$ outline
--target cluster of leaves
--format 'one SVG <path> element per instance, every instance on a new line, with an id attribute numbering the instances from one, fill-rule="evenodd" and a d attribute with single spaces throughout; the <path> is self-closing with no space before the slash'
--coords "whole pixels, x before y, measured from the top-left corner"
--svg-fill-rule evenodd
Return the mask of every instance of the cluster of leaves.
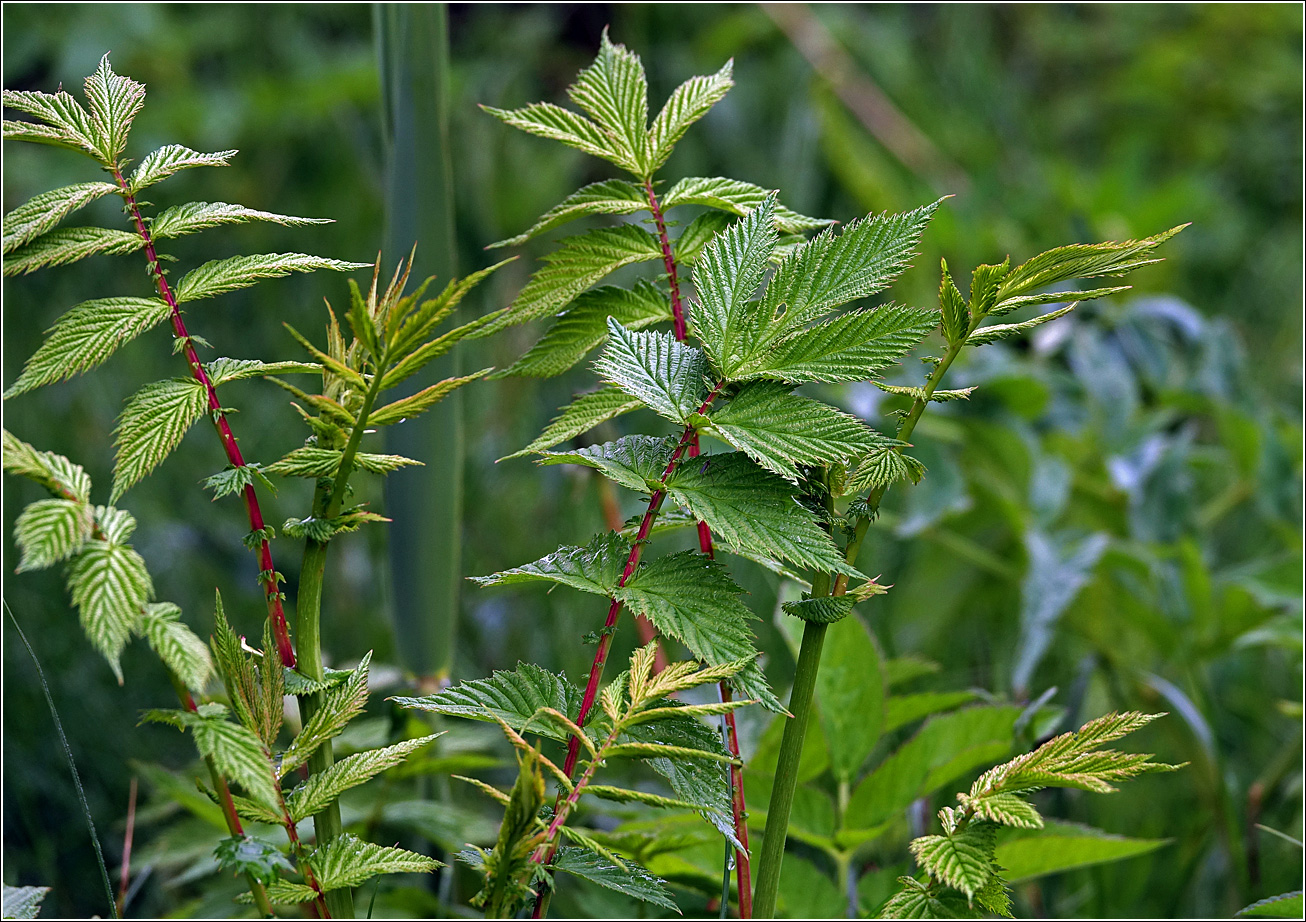
<path id="1" fill-rule="evenodd" d="M 665 883 L 632 859 L 620 856 L 593 834 L 566 824 L 584 794 L 617 803 L 640 804 L 665 810 L 698 812 L 733 839 L 728 792 L 721 786 L 721 765 L 733 762 L 718 734 L 701 721 L 756 702 L 749 700 L 686 705 L 672 696 L 735 677 L 751 660 L 704 667 L 688 660 L 654 673 L 655 645 L 637 649 L 627 671 L 612 680 L 599 695 L 600 707 L 582 729 L 567 714 L 575 713 L 583 692 L 564 679 L 529 663 L 425 697 L 393 699 L 403 706 L 497 723 L 518 754 L 519 777 L 508 793 L 472 778 L 463 778 L 506 807 L 497 843 L 492 850 L 469 848 L 459 857 L 485 874 L 485 884 L 473 902 L 494 917 L 509 917 L 529 898 L 536 896 L 534 885 L 544 877 L 560 870 L 646 902 L 676 909 Z M 595 775 L 612 760 L 634 760 L 650 767 L 667 780 L 672 796 L 634 788 L 594 783 Z M 525 738 L 525 734 L 559 742 L 575 737 L 584 753 L 574 779 Z M 551 816 L 544 810 L 546 774 L 559 785 L 560 799 Z M 562 838 L 573 844 L 559 848 Z"/>
<path id="2" fill-rule="evenodd" d="M 970 917 L 987 912 L 1010 917 L 1010 899 L 995 858 L 998 828 L 1040 829 L 1045 820 L 1025 795 L 1046 787 L 1076 788 L 1099 793 L 1115 792 L 1114 783 L 1151 772 L 1177 770 L 1180 766 L 1148 761 L 1152 756 L 1096 748 L 1131 733 L 1160 716 L 1132 712 L 1108 715 L 1090 722 L 1075 732 L 1060 735 L 1031 752 L 982 773 L 967 793 L 957 793 L 958 807 L 945 807 L 938 813 L 944 833 L 916 838 L 909 847 L 928 879 L 901 877 L 904 889 L 885 903 L 881 918 L 941 918 Z"/>

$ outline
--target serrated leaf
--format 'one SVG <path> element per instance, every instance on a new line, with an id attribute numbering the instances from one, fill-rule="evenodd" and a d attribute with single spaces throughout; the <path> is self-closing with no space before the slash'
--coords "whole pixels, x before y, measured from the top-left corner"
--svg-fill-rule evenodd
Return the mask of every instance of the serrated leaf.
<path id="1" fill-rule="evenodd" d="M 1010 891 L 1000 874 L 995 871 L 988 881 L 973 897 L 973 902 L 976 907 L 1006 918 L 1012 918 Z"/>
<path id="2" fill-rule="evenodd" d="M 266 468 L 266 472 L 280 475 L 313 478 L 325 477 L 332 478 L 337 475 L 344 451 L 307 446 L 295 449 L 281 459 Z M 356 452 L 353 458 L 352 470 L 364 470 L 372 473 L 387 474 L 402 467 L 423 464 L 418 461 L 398 455 L 377 454 Z"/>
<path id="3" fill-rule="evenodd" d="M 368 268 L 370 264 L 349 262 L 304 254 L 290 253 L 275 253 L 250 256 L 240 256 L 207 262 L 186 274 L 176 286 L 176 299 L 179 304 L 210 297 L 252 286 L 260 280 L 285 277 L 295 272 L 309 272 L 325 269 L 337 271 L 350 271 L 361 268 Z"/>
<path id="4" fill-rule="evenodd" d="M 520 235 L 490 244 L 487 248 L 495 248 L 520 245 L 535 236 L 562 224 L 586 216 L 602 214 L 629 214 L 648 209 L 649 203 L 644 190 L 634 184 L 624 180 L 611 179 L 586 185 L 541 216 L 533 226 Z"/>
<path id="5" fill-rule="evenodd" d="M 595 536 L 585 547 L 563 546 L 553 553 L 532 563 L 483 577 L 471 577 L 480 586 L 505 585 L 538 581 L 554 582 L 592 593 L 609 596 L 616 586 L 630 552 L 630 544 L 614 533 L 609 532 Z"/>
<path id="6" fill-rule="evenodd" d="M 67 586 L 87 637 L 106 658 L 121 684 L 122 680 L 119 657 L 131 634 L 140 620 L 143 606 L 153 594 L 152 582 L 141 557 L 128 546 L 92 539 L 86 543 L 67 569 Z"/>
<path id="7" fill-rule="evenodd" d="M 514 458 L 549 449 L 563 441 L 584 433 L 605 421 L 642 407 L 642 402 L 631 397 L 619 388 L 612 386 L 604 386 L 597 391 L 579 396 L 556 417 L 550 423 L 540 435 L 526 447 L 499 460 Z"/>
<path id="8" fill-rule="evenodd" d="M 1284 918 L 1296 919 L 1303 917 L 1303 891 L 1298 890 L 1281 894 L 1258 901 L 1238 911 L 1237 915 L 1242 916 Z M 29 889 L 43 889 L 41 888 L 25 888 Z M 6 894 L 10 888 L 6 887 Z"/>
<path id="9" fill-rule="evenodd" d="M 456 389 L 466 384 L 483 378 L 491 369 L 485 368 L 468 375 L 448 378 L 427 387 L 410 396 L 395 401 L 372 411 L 365 421 L 367 425 L 383 426 L 401 422 L 419 416 Z"/>
<path id="10" fill-rule="evenodd" d="M 844 489 L 845 495 L 852 495 L 888 486 L 899 481 L 919 482 L 925 471 L 924 465 L 917 459 L 904 454 L 897 448 L 888 447 L 873 450 L 859 462 L 855 471 L 849 476 Z"/>
<path id="11" fill-rule="evenodd" d="M 709 244 L 694 266 L 693 281 L 697 294 L 689 316 L 690 324 L 716 368 L 728 379 L 753 354 L 760 314 L 751 301 L 762 281 L 777 241 L 773 220 L 776 198 L 773 194 Z"/>
<path id="12" fill-rule="evenodd" d="M 6 399 L 44 385 L 70 378 L 103 363 L 122 345 L 169 317 L 171 308 L 161 299 L 119 297 L 88 301 L 77 305 L 64 314 L 47 333 L 42 345 L 27 361 L 19 378 L 3 395 Z"/>
<path id="13" fill-rule="evenodd" d="M 1034 257 L 1010 272 L 998 287 L 996 298 L 999 302 L 1066 280 L 1098 277 L 1106 275 L 1123 275 L 1136 268 L 1159 261 L 1153 254 L 1156 248 L 1188 225 L 1182 225 L 1156 235 L 1138 240 L 1070 245 L 1051 250 Z"/>
<path id="14" fill-rule="evenodd" d="M 152 471 L 179 443 L 190 426 L 208 410 L 207 390 L 194 378 L 174 378 L 145 385 L 131 397 L 119 418 L 114 434 L 116 451 L 114 481 L 111 501 L 115 502 L 125 491 Z"/>
<path id="15" fill-rule="evenodd" d="M 43 900 L 52 888 L 31 886 L 15 887 L 3 884 L 3 919 L 29 920 L 38 918 Z"/>
<path id="16" fill-rule="evenodd" d="M 995 842 L 995 826 L 981 822 L 974 822 L 963 831 L 950 835 L 921 837 L 912 841 L 909 847 L 921 867 L 937 879 L 972 898 L 992 877 L 993 853 Z"/>
<path id="17" fill-rule="evenodd" d="M 192 731 L 198 749 L 203 756 L 212 759 L 220 772 L 243 787 L 246 792 L 257 804 L 274 808 L 278 800 L 273 780 L 273 768 L 262 742 L 251 730 L 219 717 L 208 718 L 186 713 L 186 722 Z"/>
<path id="18" fill-rule="evenodd" d="M 1039 316 L 1023 322 L 1011 324 L 997 324 L 980 327 L 966 339 L 966 346 L 979 346 L 1014 337 L 1043 324 L 1057 319 L 1071 312 L 1077 304 L 1072 304 L 1065 307 Z"/>
<path id="19" fill-rule="evenodd" d="M 94 227 L 74 227 L 52 229 L 5 254 L 2 273 L 7 277 L 30 273 L 45 267 L 68 264 L 98 253 L 121 254 L 143 248 L 144 242 L 137 234 L 125 231 Z"/>
<path id="20" fill-rule="evenodd" d="M 795 384 L 814 382 L 837 383 L 868 380 L 883 369 L 895 363 L 923 340 L 939 323 L 939 315 L 935 312 L 891 305 L 853 311 L 788 335 L 736 371 L 738 379 L 775 378 Z"/>
<path id="21" fill-rule="evenodd" d="M 279 879 L 274 881 L 264 889 L 269 902 L 275 905 L 293 905 L 314 902 L 317 898 L 317 892 L 307 885 Z M 253 904 L 253 895 L 247 891 L 233 898 L 236 902 L 247 905 Z"/>
<path id="22" fill-rule="evenodd" d="M 93 508 L 96 527 L 100 533 L 96 536 L 114 544 L 125 544 L 136 529 L 136 522 L 133 516 L 126 511 L 112 507 L 98 505 Z"/>
<path id="23" fill-rule="evenodd" d="M 346 832 L 314 851 L 306 860 L 314 870 L 320 887 L 326 892 L 346 887 L 355 887 L 380 874 L 393 873 L 426 873 L 445 866 L 437 860 L 400 848 L 382 846 L 366 842 Z"/>
<path id="24" fill-rule="evenodd" d="M 230 495 L 243 493 L 246 488 L 256 483 L 265 487 L 275 496 L 276 488 L 265 475 L 261 466 L 256 463 L 247 463 L 238 467 L 230 467 L 205 479 L 203 487 L 214 492 L 214 500 Z"/>
<path id="25" fill-rule="evenodd" d="M 75 554 L 91 536 L 94 520 L 90 509 L 86 504 L 66 499 L 44 499 L 29 504 L 19 516 L 14 526 L 14 537 L 22 557 L 16 572 L 47 568 Z"/>
<path id="26" fill-rule="evenodd" d="M 31 479 L 59 495 L 83 503 L 89 502 L 91 486 L 91 481 L 82 467 L 55 453 L 39 451 L 16 437 L 7 430 L 3 430 L 3 466 L 5 470 Z"/>
<path id="27" fill-rule="evenodd" d="M 1040 814 L 1029 802 L 1014 794 L 997 793 L 975 798 L 957 795 L 963 806 L 973 810 L 976 816 L 1000 825 L 1030 829 L 1042 828 L 1044 823 Z"/>
<path id="28" fill-rule="evenodd" d="M 714 534 L 729 547 L 742 547 L 807 568 L 859 576 L 863 575 L 846 563 L 831 539 L 794 497 L 792 487 L 782 478 L 760 468 L 741 452 L 703 456 L 692 463 L 682 466 L 671 476 L 668 486 L 671 496 L 709 526 Z"/>
<path id="29" fill-rule="evenodd" d="M 941 260 L 941 278 L 939 297 L 944 335 L 949 345 L 955 344 L 964 338 L 971 322 L 970 312 L 966 303 L 956 286 L 947 268 L 946 260 Z"/>
<path id="30" fill-rule="evenodd" d="M 213 387 L 232 382 L 282 373 L 320 373 L 320 368 L 316 364 L 290 361 L 268 363 L 253 359 L 237 359 L 221 357 L 203 365 Z"/>
<path id="31" fill-rule="evenodd" d="M 510 367 L 497 373 L 496 377 L 515 375 L 550 377 L 570 369 L 590 351 L 607 340 L 608 333 L 607 322 L 610 316 L 628 329 L 638 330 L 673 318 L 669 299 L 648 280 L 639 280 L 633 289 L 605 286 L 579 295 L 536 344 Z"/>
<path id="32" fill-rule="evenodd" d="M 725 211 L 736 216 L 743 216 L 763 203 L 771 191 L 750 183 L 719 177 L 682 179 L 666 193 L 662 201 L 663 210 L 667 210 L 680 205 L 701 205 Z M 772 217 L 778 231 L 787 234 L 799 234 L 829 226 L 835 222 L 830 219 L 818 219 L 796 213 L 776 202 Z"/>
<path id="33" fill-rule="evenodd" d="M 24 140 L 61 146 L 99 158 L 100 154 L 89 114 L 73 96 L 61 89 L 54 94 L 31 91 L 3 90 L 3 105 L 37 117 L 48 124 L 40 125 L 4 119 L 4 139 Z"/>
<path id="34" fill-rule="evenodd" d="M 881 909 L 877 917 L 885 919 L 947 919 L 956 917 L 956 907 L 948 905 L 947 897 L 952 892 L 944 890 L 942 894 L 911 877 L 899 877 L 899 882 L 905 887 L 889 899 Z M 964 901 L 961 908 L 965 908 Z"/>
<path id="35" fill-rule="evenodd" d="M 795 483 L 800 479 L 799 465 L 817 465 L 850 460 L 876 447 L 887 447 L 895 443 L 871 429 L 856 418 L 819 401 L 789 393 L 791 385 L 757 381 L 741 388 L 725 407 L 712 414 L 708 431 L 745 453 L 763 467 Z"/>
<path id="36" fill-rule="evenodd" d="M 642 178 L 650 177 L 648 133 L 648 87 L 643 67 L 639 57 L 620 44 L 611 43 L 606 27 L 602 35 L 599 53 L 591 65 L 580 72 L 575 83 L 568 87 L 568 96 L 589 115 L 609 136 L 611 149 L 620 157 L 614 162 Z"/>
<path id="37" fill-rule="evenodd" d="M 237 150 L 229 150 L 212 153 L 201 153 L 179 145 L 166 145 L 145 156 L 130 178 L 129 187 L 133 194 L 182 170 L 202 166 L 229 166 L 229 159 L 237 154 Z"/>
<path id="38" fill-rule="evenodd" d="M 248 835 L 238 835 L 221 840 L 213 851 L 220 870 L 249 876 L 265 885 L 272 884 L 282 873 L 293 874 L 295 868 L 274 844 Z"/>
<path id="39" fill-rule="evenodd" d="M 978 265 L 972 272 L 970 291 L 970 312 L 973 317 L 982 318 L 988 316 L 993 310 L 997 301 L 998 287 L 1009 271 L 1011 259 L 1007 258 L 999 265 Z"/>
<path id="40" fill-rule="evenodd" d="M 303 226 L 317 224 L 331 223 L 331 219 L 304 218 L 261 211 L 234 204 L 222 203 L 195 202 L 169 208 L 158 214 L 150 224 L 151 235 L 156 239 L 174 238 L 193 233 L 211 227 L 229 224 L 240 224 L 258 221 L 275 223 L 285 226 Z"/>
<path id="41" fill-rule="evenodd" d="M 737 222 L 733 216 L 717 211 L 708 211 L 694 218 L 673 242 L 674 261 L 681 266 L 693 266 L 706 248 L 715 238 Z"/>
<path id="42" fill-rule="evenodd" d="M 94 136 L 98 142 L 101 161 L 104 165 L 115 164 L 125 148 L 132 121 L 144 103 L 145 86 L 126 77 L 115 74 L 109 64 L 109 55 L 105 53 L 94 73 L 86 78 L 84 85 Z"/>
<path id="43" fill-rule="evenodd" d="M 651 493 L 653 488 L 649 485 L 660 481 L 674 451 L 674 446 L 670 440 L 653 436 L 631 435 L 605 444 L 589 446 L 570 452 L 543 452 L 538 462 L 542 466 L 568 463 L 581 465 L 597 470 L 617 484 L 638 492 Z"/>
<path id="44" fill-rule="evenodd" d="M 691 415 L 697 413 L 709 393 L 705 377 L 709 371 L 707 360 L 700 350 L 677 341 L 671 333 L 629 331 L 611 318 L 608 322 L 609 344 L 595 366 L 599 375 L 662 416 L 676 422 L 686 423 Z"/>
<path id="45" fill-rule="evenodd" d="M 698 552 L 686 551 L 644 563 L 622 587 L 614 590 L 615 597 L 629 605 L 634 612 L 649 618 L 660 632 L 681 642 L 700 660 L 710 665 L 724 665 L 758 655 L 752 632 L 747 623 L 754 617 L 739 597 L 743 592 L 720 563 Z M 732 679 L 732 683 L 748 697 L 762 701 L 770 710 L 782 710 L 755 660 Z"/>
<path id="46" fill-rule="evenodd" d="M 140 629 L 157 655 L 187 688 L 198 691 L 203 690 L 213 670 L 213 666 L 208 647 L 180 618 L 180 610 L 174 603 L 148 603 L 144 606 Z"/>
<path id="47" fill-rule="evenodd" d="M 1117 286 L 1105 288 L 1086 290 L 1069 290 L 1046 292 L 1040 294 L 1015 297 L 1009 298 L 995 305 L 989 312 L 989 316 L 1000 316 L 1027 307 L 1055 303 L 1083 302 L 1109 296 L 1130 290 L 1131 286 Z"/>
<path id="48" fill-rule="evenodd" d="M 331 688 L 342 683 L 352 675 L 352 670 L 338 670 L 324 667 L 324 674 L 322 679 L 312 679 L 289 667 L 283 669 L 285 694 L 301 697 Z"/>
<path id="49" fill-rule="evenodd" d="M 617 227 L 600 228 L 563 239 L 557 249 L 543 258 L 544 266 L 535 272 L 503 316 L 478 331 L 478 335 L 486 335 L 514 325 L 559 313 L 579 295 L 619 268 L 636 263 L 663 259 L 658 238 L 638 225 L 625 224 Z"/>
<path id="50" fill-rule="evenodd" d="M 583 116 L 551 103 L 532 103 L 521 109 L 504 110 L 482 105 L 483 110 L 511 126 L 538 136 L 558 141 L 627 169 L 633 166 L 616 141 L 598 125 Z"/>
<path id="51" fill-rule="evenodd" d="M 703 117 L 727 92 L 733 85 L 732 75 L 733 63 L 731 58 L 719 71 L 712 75 L 693 77 L 681 84 L 670 96 L 648 130 L 649 168 L 650 175 L 665 164 L 678 141 L 692 124 Z"/>
<path id="52" fill-rule="evenodd" d="M 1149 853 L 1170 843 L 1170 839 L 1141 839 L 1112 835 L 1091 827 L 1061 822 L 1048 822 L 1043 830 L 1025 833 L 1019 837 L 1006 839 L 997 846 L 995 860 L 1004 870 L 1004 877 L 1012 884 L 1074 869 L 1121 860 Z"/>
<path id="53" fill-rule="evenodd" d="M 674 911 L 679 912 L 665 883 L 634 861 L 623 859 L 624 867 L 620 867 L 609 860 L 582 848 L 574 847 L 564 847 L 559 850 L 550 866 L 556 871 L 562 871 L 644 902 L 652 903 Z"/>
<path id="54" fill-rule="evenodd" d="M 362 784 L 386 769 L 400 764 L 413 752 L 429 743 L 442 734 L 433 734 L 419 738 L 407 740 L 387 747 L 358 753 L 337 761 L 324 771 L 314 774 L 286 797 L 286 808 L 292 819 L 297 821 L 316 814 L 333 802 L 344 791 Z"/>
<path id="55" fill-rule="evenodd" d="M 111 183 L 97 182 L 87 182 L 62 187 L 38 195 L 6 214 L 3 221 L 3 252 L 6 254 L 57 226 L 66 216 L 103 196 L 117 191 L 117 187 Z"/>
<path id="56" fill-rule="evenodd" d="M 936 402 L 944 402 L 969 399 L 970 394 L 977 388 L 973 387 L 949 390 L 943 389 L 937 389 L 927 394 L 924 386 L 903 386 L 891 385 L 875 380 L 874 385 L 886 393 L 907 397 L 913 400 Z"/>
<path id="57" fill-rule="evenodd" d="M 284 753 L 277 773 L 282 777 L 306 762 L 321 744 L 339 734 L 346 724 L 365 709 L 368 693 L 367 682 L 371 653 L 369 652 L 345 681 L 327 691 L 319 708 L 305 723 L 291 745 Z"/>
<path id="58" fill-rule="evenodd" d="M 666 779 L 676 797 L 698 805 L 700 815 L 725 838 L 738 846 L 733 826 L 729 775 L 716 760 L 659 758 L 648 759 L 648 765 Z M 664 742 L 726 755 L 719 728 L 711 727 L 694 717 L 676 715 L 658 720 L 626 727 L 621 738 L 645 742 Z M 664 707 L 676 707 L 677 702 L 667 700 L 660 703 Z"/>
<path id="59" fill-rule="evenodd" d="M 853 600 L 847 596 L 827 597 L 810 598 L 782 603 L 781 608 L 787 614 L 805 621 L 824 624 L 831 624 L 847 618 L 853 608 Z"/>
<path id="60" fill-rule="evenodd" d="M 488 678 L 468 681 L 429 696 L 419 698 L 397 697 L 389 699 L 404 707 L 492 722 L 500 720 L 519 732 L 530 722 L 531 733 L 565 742 L 569 734 L 553 724 L 532 720 L 540 708 L 550 708 L 567 715 L 579 713 L 582 692 L 563 677 L 530 663 L 519 663 L 515 671 L 496 671 Z"/>

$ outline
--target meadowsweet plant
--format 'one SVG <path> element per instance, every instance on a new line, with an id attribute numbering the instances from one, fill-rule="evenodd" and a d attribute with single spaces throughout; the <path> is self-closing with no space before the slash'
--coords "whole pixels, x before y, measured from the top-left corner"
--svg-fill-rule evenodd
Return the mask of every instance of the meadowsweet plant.
<path id="1" fill-rule="evenodd" d="M 161 463 L 200 416 L 210 417 L 229 464 L 204 482 L 216 499 L 236 494 L 243 498 L 251 527 L 245 543 L 257 553 L 268 610 L 260 652 L 236 636 L 218 600 L 211 650 L 181 621 L 178 606 L 155 600 L 149 572 L 128 540 L 137 526 L 129 512 L 91 503 L 92 486 L 82 467 L 4 433 L 4 469 L 42 484 L 53 496 L 30 504 L 16 522 L 21 571 L 65 563 L 69 591 L 86 633 L 121 681 L 120 652 L 134 634 L 145 637 L 166 665 L 183 707 L 148 711 L 144 718 L 189 730 L 213 780 L 209 795 L 221 806 L 230 836 L 214 850 L 221 868 L 244 873 L 251 900 L 265 916 L 275 903 L 312 903 L 321 917 L 352 917 L 351 889 L 381 873 L 431 871 L 440 864 L 420 854 L 368 844 L 342 831 L 336 798 L 435 739 L 427 735 L 334 761 L 331 741 L 366 706 L 369 653 L 352 671 L 324 669 L 319 626 L 327 549 L 334 536 L 383 517 L 349 501 L 351 475 L 359 470 L 383 474 L 416 460 L 361 451 L 363 433 L 419 415 L 453 390 L 484 373 L 450 379 L 388 403 L 381 397 L 483 323 L 436 331 L 485 272 L 451 283 L 436 297 L 422 300 L 430 280 L 406 296 L 404 271 L 382 292 L 374 279 L 366 298 L 354 285 L 346 319 L 352 334 L 349 343 L 331 312 L 325 350 L 292 329 L 312 361 L 268 363 L 244 358 L 201 362 L 196 347 L 208 345 L 184 325 L 182 305 L 299 271 L 360 268 L 360 264 L 293 253 L 234 257 L 203 264 L 172 285 L 158 242 L 220 225 L 262 220 L 292 225 L 316 222 L 223 203 L 188 203 L 146 217 L 140 192 L 184 168 L 225 165 L 236 151 L 205 155 L 174 144 L 147 155 L 130 175 L 124 157 L 131 123 L 144 101 L 144 86 L 112 72 L 106 56 L 86 83 L 87 108 L 67 93 L 4 92 L 4 104 L 39 121 L 4 121 L 4 138 L 65 146 L 90 156 L 114 181 L 83 183 L 42 194 L 4 216 L 4 273 L 12 276 L 96 254 L 144 251 L 157 297 L 106 297 L 83 302 L 62 316 L 6 394 L 7 398 L 81 373 L 108 359 L 124 342 L 167 320 L 190 376 L 147 384 L 129 401 L 118 422 L 112 503 Z M 311 373 L 323 380 L 317 395 L 278 379 L 311 429 L 306 445 L 267 467 L 243 459 L 215 388 L 226 382 L 277 373 Z M 317 484 L 309 515 L 286 521 L 282 533 L 306 543 L 292 640 L 269 545 L 276 531 L 264 519 L 255 488 L 272 489 L 269 475 L 313 478 Z M 132 230 L 59 227 L 66 215 L 110 193 L 120 195 Z M 282 747 L 284 696 L 298 696 L 302 721 L 288 744 Z M 245 832 L 245 821 L 283 828 L 289 852 Z M 202 700 L 214 671 L 220 679 L 227 703 Z M 298 823 L 313 816 L 316 841 L 311 850 L 300 837 Z"/>

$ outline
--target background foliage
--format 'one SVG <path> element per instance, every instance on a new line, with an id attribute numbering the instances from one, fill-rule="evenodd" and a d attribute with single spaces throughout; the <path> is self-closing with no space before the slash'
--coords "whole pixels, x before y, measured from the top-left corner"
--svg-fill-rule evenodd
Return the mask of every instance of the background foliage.
<path id="1" fill-rule="evenodd" d="M 725 174 L 782 190 L 796 211 L 846 220 L 868 211 L 904 211 L 951 192 L 895 297 L 932 305 L 938 256 L 961 268 L 1071 242 L 1142 236 L 1190 220 L 1160 265 L 1133 274 L 1129 296 L 1086 306 L 1021 346 L 978 350 L 948 386 L 982 385 L 972 400 L 928 415 L 913 439 L 930 476 L 891 497 L 860 562 L 895 588 L 864 608 L 884 655 L 920 654 L 941 666 L 920 690 L 981 689 L 1022 700 L 1049 690 L 1070 721 L 1114 709 L 1171 710 L 1138 744 L 1187 770 L 1134 784 L 1110 799 L 1065 795 L 1055 815 L 1173 844 L 1138 858 L 1017 887 L 1017 913 L 1107 916 L 1225 915 L 1261 897 L 1300 887 L 1300 851 L 1254 827 L 1259 822 L 1301 838 L 1301 10 L 1293 6 L 823 7 L 453 6 L 450 21 L 458 269 L 464 274 L 495 261 L 480 248 L 519 232 L 576 186 L 613 175 L 592 159 L 506 129 L 474 107 L 553 99 L 593 55 L 603 25 L 646 60 L 654 98 L 734 57 L 736 88 L 679 146 L 668 175 Z M 149 85 L 149 103 L 136 123 L 138 151 L 176 141 L 200 150 L 240 149 L 232 169 L 179 176 L 165 194 L 337 219 L 335 224 L 293 231 L 296 248 L 344 259 L 371 260 L 383 240 L 384 153 L 372 11 L 367 6 L 184 5 L 6 6 L 3 83 L 13 90 L 76 86 L 107 50 L 117 70 Z M 465 574 L 487 574 L 604 527 L 599 481 L 568 468 L 493 461 L 522 447 L 591 374 L 583 368 L 547 382 L 511 378 L 467 389 Z M 167 695 L 139 651 L 127 650 L 122 689 L 74 627 L 56 574 L 8 576 L 4 595 L 43 659 L 112 861 L 119 848 L 134 758 L 183 767 L 187 743 L 166 728 L 136 727 L 138 713 Z M 84 882 L 97 873 L 26 652 L 5 634 L 5 883 L 52 885 L 46 910 L 76 916 L 100 911 Z M 235 505 L 210 506 L 197 481 L 218 467 L 202 435 L 122 500 L 142 523 L 136 542 L 160 589 L 203 632 L 215 584 L 238 632 L 256 635 L 262 606 Z M 591 651 L 576 641 L 597 619 L 574 595 L 465 590 L 453 676 L 475 677 L 526 659 L 579 676 Z M 168 351 L 142 340 L 96 374 L 5 403 L 5 427 L 41 448 L 68 454 L 107 485 L 113 418 L 137 380 L 177 373 Z M 323 627 L 331 665 L 349 664 L 374 647 L 373 690 L 397 660 L 380 531 L 343 542 Z M 201 326 L 223 355 L 293 356 L 281 322 L 316 330 L 322 294 L 340 302 L 344 285 L 309 276 L 226 297 Z M 4 281 L 4 384 L 10 384 L 48 326 L 89 287 L 67 271 Z M 271 461 L 300 440 L 280 393 L 253 381 L 231 387 L 246 456 Z M 457 808 L 391 810 L 383 819 L 401 836 L 451 849 L 485 834 L 477 795 L 437 787 Z M 86 179 L 77 157 L 13 144 L 5 150 L 5 209 L 46 188 Z M 848 903 L 817 852 L 786 864 L 787 913 L 842 914 Z M 286 247 L 285 229 L 254 226 L 175 246 L 190 261 Z M 144 914 L 216 897 L 162 861 L 133 906 Z M 462 310 L 467 317 L 507 304 L 533 268 L 529 257 L 497 273 Z M 539 331 L 520 328 L 469 349 L 466 367 L 510 364 Z M 146 280 L 134 260 L 100 257 L 78 269 L 103 274 L 96 289 L 136 292 Z M 829 389 L 821 395 L 883 427 L 893 400 L 872 389 Z M 793 667 L 784 632 L 764 623 L 758 631 L 773 686 L 784 690 Z M 405 887 L 383 893 L 376 912 L 421 912 L 454 893 L 447 877 L 438 895 Z M 148 826 L 137 869 L 180 846 L 176 824 Z M 778 586 L 768 574 L 740 569 L 754 612 L 772 610 Z M 482 737 L 456 724 L 441 757 L 485 760 Z M 859 908 L 875 911 L 896 874 L 868 866 Z M 558 912 L 628 912 L 601 891 L 583 891 Z M 5 480 L 5 553 L 12 567 L 12 518 L 31 488 Z M 273 519 L 308 502 L 288 485 L 274 502 Z M 407 717 L 374 703 L 374 733 Z M 628 656 L 634 631 L 622 631 L 613 656 Z M 139 822 L 160 824 L 164 797 Z"/>

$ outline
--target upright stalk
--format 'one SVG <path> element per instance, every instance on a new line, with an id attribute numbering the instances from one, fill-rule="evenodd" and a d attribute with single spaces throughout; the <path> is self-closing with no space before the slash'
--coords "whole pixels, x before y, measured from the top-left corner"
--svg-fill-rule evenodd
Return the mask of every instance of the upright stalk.
<path id="1" fill-rule="evenodd" d="M 142 239 L 151 275 L 162 298 L 170 309 L 171 323 L 193 377 L 205 389 L 210 418 L 214 425 L 229 463 L 236 468 L 246 465 L 215 390 L 201 362 L 185 325 L 177 302 L 160 265 L 151 234 L 143 219 L 137 202 L 119 167 L 111 171 L 120 193 L 126 203 L 137 233 Z M 260 567 L 259 582 L 263 586 L 268 612 L 282 665 L 295 667 L 295 661 L 268 539 L 261 537 L 258 553 Z M 246 484 L 243 493 L 251 533 L 262 533 L 265 524 L 253 486 Z"/>

